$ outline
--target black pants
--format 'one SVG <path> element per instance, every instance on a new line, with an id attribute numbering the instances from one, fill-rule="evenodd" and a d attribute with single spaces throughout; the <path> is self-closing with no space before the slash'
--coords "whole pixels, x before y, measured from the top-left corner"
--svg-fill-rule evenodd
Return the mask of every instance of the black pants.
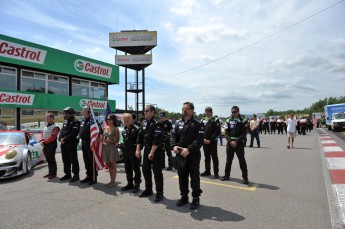
<path id="1" fill-rule="evenodd" d="M 163 184 L 162 161 L 162 157 L 164 153 L 163 149 L 160 147 L 157 148 L 155 152 L 152 160 L 148 160 L 148 156 L 152 147 L 153 146 L 145 146 L 144 150 L 142 171 L 145 181 L 145 186 L 146 190 L 152 190 L 152 174 L 151 170 L 153 171 L 155 182 L 156 188 L 156 192 L 159 193 L 163 193 Z"/>
<path id="2" fill-rule="evenodd" d="M 62 158 L 64 166 L 64 174 L 70 176 L 71 174 L 71 164 L 72 166 L 72 171 L 75 176 L 79 176 L 79 165 L 77 153 L 77 142 L 73 143 L 69 143 L 61 144 L 61 150 Z"/>
<path id="3" fill-rule="evenodd" d="M 211 168 L 211 156 L 212 158 L 213 164 L 214 174 L 218 174 L 219 172 L 219 162 L 217 150 L 217 141 L 211 141 L 211 143 L 207 145 L 208 144 L 204 144 L 203 147 L 204 154 L 205 160 L 205 170 L 208 172 L 210 172 Z"/>
<path id="4" fill-rule="evenodd" d="M 239 161 L 243 179 L 248 179 L 248 175 L 247 166 L 244 154 L 245 154 L 244 148 L 243 145 L 237 145 L 236 149 L 232 147 L 228 141 L 226 149 L 227 155 L 225 170 L 225 176 L 229 177 L 230 175 L 232 163 L 234 156 L 235 152 L 237 156 Z"/>
<path id="5" fill-rule="evenodd" d="M 166 136 L 164 142 L 164 149 L 166 153 L 166 154 L 168 157 L 168 164 L 169 168 L 171 166 L 171 162 L 170 157 L 172 156 L 170 144 L 170 140 L 169 136 Z M 162 167 L 165 167 L 165 153 L 163 153 L 162 160 Z"/>
<path id="6" fill-rule="evenodd" d="M 281 134 L 279 133 L 283 134 L 283 126 L 278 125 L 277 130 L 278 128 L 278 134 Z"/>
<path id="7" fill-rule="evenodd" d="M 57 171 L 57 165 L 56 161 L 55 156 L 57 145 L 57 143 L 55 142 L 47 144 L 43 147 L 43 151 L 48 164 L 48 168 L 49 174 L 54 175 L 56 175 Z"/>
<path id="8" fill-rule="evenodd" d="M 95 178 L 97 178 L 98 172 L 95 167 L 95 165 L 93 157 L 93 153 L 92 153 L 90 145 L 90 141 L 82 141 L 82 148 L 84 163 L 85 164 L 86 176 L 90 178 L 93 178 L 93 171 L 95 171 Z"/>
<path id="9" fill-rule="evenodd" d="M 277 126 L 273 125 L 271 127 L 271 134 L 274 133 L 275 135 L 276 131 L 276 127 Z"/>
<path id="10" fill-rule="evenodd" d="M 135 156 L 136 148 L 137 147 L 133 144 L 132 146 L 125 146 L 124 149 L 124 160 L 126 176 L 128 184 L 133 184 L 133 180 L 134 180 L 135 185 L 139 185 L 141 182 L 141 175 L 140 166 L 141 160 Z M 133 172 L 133 170 L 135 175 L 133 179 Z"/>
<path id="11" fill-rule="evenodd" d="M 265 135 L 267 131 L 269 135 L 270 134 L 269 127 L 268 125 L 264 125 L 264 126 Z"/>
<path id="12" fill-rule="evenodd" d="M 250 146 L 253 146 L 254 140 L 255 137 L 257 144 L 258 147 L 260 147 L 260 145 L 259 133 L 256 129 L 255 131 L 251 131 L 250 133 L 251 137 Z"/>
<path id="13" fill-rule="evenodd" d="M 189 190 L 189 177 L 190 175 L 191 182 L 192 194 L 193 198 L 199 198 L 199 197 L 202 192 L 200 188 L 200 165 L 201 153 L 200 151 L 198 152 L 193 152 L 188 155 L 186 159 L 186 165 L 184 169 L 178 171 L 179 181 L 180 192 L 181 196 L 188 196 Z"/>

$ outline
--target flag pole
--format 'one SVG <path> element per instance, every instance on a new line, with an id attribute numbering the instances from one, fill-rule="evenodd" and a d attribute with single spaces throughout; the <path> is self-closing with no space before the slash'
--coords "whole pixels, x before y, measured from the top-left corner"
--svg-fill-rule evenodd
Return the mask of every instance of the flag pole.
<path id="1" fill-rule="evenodd" d="M 96 181 L 95 174 L 95 154 L 94 150 L 91 146 L 90 144 L 91 151 L 92 150 L 93 155 L 92 159 L 93 158 L 92 166 L 93 170 L 93 177 L 92 179 L 94 183 Z M 88 105 L 91 110 L 92 113 L 92 99 L 90 99 L 90 103 Z"/>

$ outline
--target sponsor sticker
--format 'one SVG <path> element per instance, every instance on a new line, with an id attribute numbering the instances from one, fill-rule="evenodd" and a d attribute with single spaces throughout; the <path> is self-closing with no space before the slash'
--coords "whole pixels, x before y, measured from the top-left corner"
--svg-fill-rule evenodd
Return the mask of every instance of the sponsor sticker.
<path id="1" fill-rule="evenodd" d="M 111 67 L 101 65 L 87 61 L 83 60 L 77 59 L 74 64 L 75 69 L 79 72 L 80 72 L 97 76 L 105 78 L 109 78 L 111 77 L 112 69 Z"/>

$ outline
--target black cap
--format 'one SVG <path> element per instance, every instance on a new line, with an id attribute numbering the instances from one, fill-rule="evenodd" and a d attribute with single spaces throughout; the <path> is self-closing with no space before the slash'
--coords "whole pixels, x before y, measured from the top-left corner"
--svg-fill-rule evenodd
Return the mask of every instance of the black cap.
<path id="1" fill-rule="evenodd" d="M 164 112 L 160 112 L 159 115 L 159 117 L 166 117 L 166 113 Z"/>
<path id="2" fill-rule="evenodd" d="M 75 112 L 74 108 L 70 107 L 65 107 L 67 108 L 63 109 L 63 113 L 67 113 L 71 115 L 74 115 L 75 113 Z"/>

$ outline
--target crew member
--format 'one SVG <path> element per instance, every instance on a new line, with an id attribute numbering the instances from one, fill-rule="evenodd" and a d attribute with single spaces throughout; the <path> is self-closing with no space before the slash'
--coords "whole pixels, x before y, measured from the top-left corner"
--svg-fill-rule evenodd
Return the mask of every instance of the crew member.
<path id="1" fill-rule="evenodd" d="M 162 161 L 162 157 L 164 153 L 163 148 L 163 138 L 164 133 L 162 125 L 154 117 L 155 111 L 155 107 L 152 105 L 147 105 L 145 108 L 145 118 L 140 129 L 137 140 L 136 157 L 139 158 L 141 157 L 141 146 L 144 146 L 143 164 L 142 169 L 143 174 L 145 181 L 145 190 L 138 197 L 145 197 L 153 195 L 152 186 L 152 170 L 154 174 L 155 183 L 156 187 L 156 195 L 154 201 L 157 202 L 161 201 L 163 198 L 163 184 Z"/>
<path id="2" fill-rule="evenodd" d="M 280 116 L 277 120 L 277 124 L 278 134 L 281 134 L 279 133 L 283 134 L 283 128 L 284 130 L 283 124 L 284 126 L 284 121 Z"/>
<path id="3" fill-rule="evenodd" d="M 255 137 L 257 144 L 258 148 L 260 148 L 260 143 L 259 132 L 258 127 L 259 129 L 259 123 L 257 119 L 257 117 L 254 113 L 253 116 L 253 117 L 249 124 L 249 128 L 251 137 L 251 139 L 249 147 L 253 147 L 254 139 Z"/>
<path id="4" fill-rule="evenodd" d="M 227 154 L 225 170 L 225 174 L 221 181 L 230 180 L 230 173 L 233 160 L 235 152 L 239 160 L 240 166 L 242 172 L 243 182 L 245 184 L 249 184 L 247 166 L 246 161 L 244 156 L 245 152 L 244 149 L 243 140 L 246 134 L 246 129 L 244 123 L 244 119 L 241 118 L 239 114 L 239 107 L 234 105 L 231 109 L 232 114 L 230 118 L 227 122 L 228 126 L 226 136 L 228 142 L 226 150 Z"/>
<path id="5" fill-rule="evenodd" d="M 135 125 L 132 118 L 131 114 L 125 113 L 122 118 L 125 126 L 122 132 L 123 140 L 123 144 L 122 144 L 124 155 L 124 159 L 125 169 L 127 181 L 127 185 L 121 188 L 122 191 L 125 191 L 133 189 L 133 193 L 137 193 L 140 189 L 141 177 L 140 164 L 141 160 L 135 156 L 136 148 L 136 142 L 138 135 L 139 130 L 139 126 Z M 133 170 L 135 175 L 133 176 Z M 132 184 L 134 180 L 134 185 Z"/>
<path id="6" fill-rule="evenodd" d="M 166 114 L 165 112 L 160 112 L 159 114 L 161 124 L 162 123 L 164 131 L 164 148 L 168 157 L 168 164 L 167 171 L 173 170 L 172 169 L 172 167 L 170 157 L 172 156 L 170 144 L 170 139 L 172 127 L 172 124 L 166 116 Z M 165 154 L 163 154 L 162 161 L 162 167 L 165 168 Z"/>
<path id="7" fill-rule="evenodd" d="M 272 118 L 272 119 L 270 123 L 271 130 L 271 134 L 274 133 L 275 135 L 276 131 L 277 122 L 276 118 Z"/>
<path id="8" fill-rule="evenodd" d="M 205 127 L 204 141 L 203 148 L 205 160 L 205 171 L 200 175 L 203 176 L 207 176 L 211 175 L 211 157 L 212 157 L 214 173 L 214 178 L 218 179 L 219 177 L 219 163 L 217 149 L 217 143 L 218 137 L 220 133 L 220 124 L 219 119 L 218 119 L 213 116 L 213 112 L 211 107 L 206 107 L 205 110 L 205 117 L 201 120 L 203 123 Z"/>
<path id="9" fill-rule="evenodd" d="M 82 183 L 88 183 L 88 185 L 92 185 L 96 183 L 97 183 L 97 179 L 98 171 L 96 170 L 94 161 L 93 156 L 94 156 L 91 150 L 90 128 L 90 118 L 89 107 L 85 106 L 82 111 L 83 116 L 85 119 L 81 128 L 79 135 L 82 141 L 82 150 L 86 173 L 86 178 L 80 181 Z"/>
<path id="10" fill-rule="evenodd" d="M 64 116 L 64 123 L 59 136 L 59 140 L 61 144 L 61 151 L 64 168 L 65 175 L 59 181 L 69 180 L 70 178 L 70 182 L 74 182 L 79 180 L 79 165 L 77 153 L 77 146 L 79 142 L 78 136 L 80 127 L 80 122 L 74 118 L 75 110 L 71 107 L 67 107 L 63 110 Z M 71 164 L 72 166 L 72 170 L 74 177 L 71 176 Z"/>
<path id="11" fill-rule="evenodd" d="M 188 203 L 189 183 L 189 177 L 190 175 L 191 182 L 192 194 L 193 200 L 190 206 L 190 209 L 194 210 L 198 208 L 200 204 L 200 196 L 202 192 L 200 188 L 200 165 L 201 153 L 200 149 L 204 142 L 204 124 L 198 121 L 193 118 L 194 111 L 194 107 L 193 103 L 189 102 L 185 102 L 182 109 L 183 113 L 183 118 L 177 122 L 171 136 L 171 146 L 175 154 L 176 153 L 181 153 L 181 156 L 185 158 L 186 162 L 184 170 L 178 170 L 180 192 L 181 198 L 176 204 L 178 206 L 182 206 Z"/>
<path id="12" fill-rule="evenodd" d="M 56 177 L 57 169 L 57 165 L 56 161 L 55 156 L 57 145 L 57 137 L 59 133 L 60 129 L 54 122 L 54 114 L 50 113 L 46 115 L 46 122 L 47 124 L 44 129 L 41 137 L 40 142 L 41 146 L 43 146 L 43 152 L 47 161 L 48 165 L 48 174 L 43 177 L 45 178 L 52 179 Z"/>

